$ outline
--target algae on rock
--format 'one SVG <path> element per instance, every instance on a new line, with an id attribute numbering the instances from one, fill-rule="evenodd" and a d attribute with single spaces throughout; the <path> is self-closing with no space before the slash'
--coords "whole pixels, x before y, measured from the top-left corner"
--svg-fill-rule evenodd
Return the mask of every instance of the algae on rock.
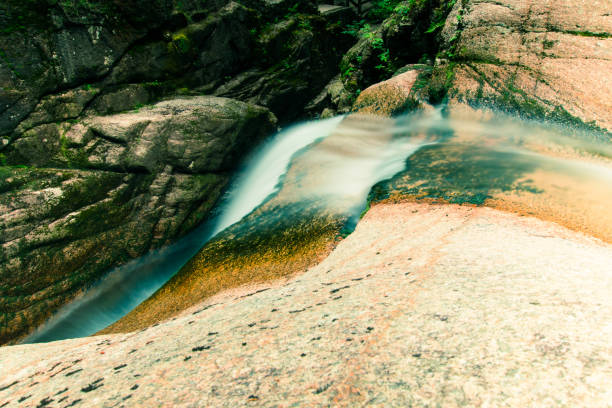
<path id="1" fill-rule="evenodd" d="M 198 97 L 165 101 L 138 111 L 102 117 L 92 117 L 75 124 L 45 125 L 52 131 L 32 134 L 36 142 L 31 143 L 28 136 L 9 146 L 7 162 L 15 160 L 26 165 L 0 167 L 0 296 L 3 313 L 0 324 L 0 343 L 15 340 L 40 324 L 55 310 L 99 279 L 108 269 L 170 242 L 194 228 L 207 216 L 243 155 L 275 129 L 276 119 L 266 108 L 224 98 L 212 97 Z M 46 140 L 42 150 L 36 149 L 43 136 Z"/>

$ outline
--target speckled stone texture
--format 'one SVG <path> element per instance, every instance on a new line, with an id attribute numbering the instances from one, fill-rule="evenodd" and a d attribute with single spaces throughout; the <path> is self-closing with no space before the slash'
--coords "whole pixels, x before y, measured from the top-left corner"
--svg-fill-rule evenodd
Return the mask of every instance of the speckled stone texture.
<path id="1" fill-rule="evenodd" d="M 223 407 L 250 406 L 508 406 L 521 407 L 578 406 L 601 407 L 612 406 L 612 356 L 612 247 L 595 239 L 540 220 L 500 212 L 489 208 L 405 203 L 374 206 L 351 234 L 322 263 L 296 278 L 224 292 L 173 319 L 140 332 L 0 348 L 0 406 L 200 406 Z"/>
<path id="2" fill-rule="evenodd" d="M 450 93 L 451 103 L 459 101 L 477 105 L 487 104 L 523 115 L 533 117 L 549 116 L 555 119 L 568 120 L 567 114 L 610 132 L 612 127 L 612 3 L 608 0 L 458 0 L 448 19 L 442 34 L 448 49 L 456 62 Z M 446 71 L 441 69 L 442 78 L 450 78 L 450 64 Z"/>

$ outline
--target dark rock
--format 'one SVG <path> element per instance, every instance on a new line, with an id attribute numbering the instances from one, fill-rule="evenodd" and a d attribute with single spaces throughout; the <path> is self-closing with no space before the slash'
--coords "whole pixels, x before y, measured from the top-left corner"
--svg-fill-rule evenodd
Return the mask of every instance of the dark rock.
<path id="1" fill-rule="evenodd" d="M 256 68 L 262 72 L 283 58 L 297 69 L 303 69 L 306 63 L 314 66 L 309 78 L 282 86 L 280 94 L 294 97 L 302 95 L 304 84 L 310 83 L 309 93 L 316 94 L 331 77 L 343 48 L 336 40 L 343 37 L 340 28 L 320 17 L 312 1 L 301 2 L 252 0 L 241 3 L 225 0 L 212 2 L 182 1 L 175 4 L 169 0 L 116 2 L 111 0 L 46 2 L 41 5 L 17 0 L 8 0 L 0 8 L 0 70 L 0 150 L 30 128 L 42 124 L 78 117 L 91 105 L 90 113 L 114 113 L 198 87 L 213 89 L 227 81 L 227 77 Z M 243 99 L 270 107 L 284 107 L 273 97 L 266 101 L 267 88 L 256 87 L 235 94 Z M 270 20 L 291 28 L 276 34 L 267 32 Z M 267 52 L 272 56 L 281 56 L 286 40 L 290 45 L 290 53 L 275 61 L 264 57 Z M 297 111 L 301 102 L 299 98 L 292 103 Z M 321 68 L 327 68 L 321 77 Z"/>
<path id="2" fill-rule="evenodd" d="M 350 41 L 348 36 L 337 32 L 337 28 L 329 24 L 321 17 L 297 15 L 269 27 L 259 36 L 257 43 L 260 59 L 253 69 L 244 71 L 216 89 L 215 94 L 247 101 L 268 107 L 283 121 L 301 116 L 307 103 L 318 94 L 337 73 L 337 68 L 342 51 L 348 48 Z"/>
<path id="3" fill-rule="evenodd" d="M 400 2 L 389 16 L 377 25 L 364 25 L 359 31 L 354 33 L 358 40 L 343 56 L 340 65 L 340 81 L 335 81 L 327 85 L 329 102 L 325 109 L 329 109 L 333 112 L 345 113 L 349 111 L 362 90 L 387 79 L 394 75 L 400 67 L 419 62 L 428 62 L 438 52 L 440 41 L 439 32 L 443 24 L 453 2 L 441 0 L 426 0 L 418 2 L 408 1 Z M 308 107 L 318 107 L 318 101 L 314 99 Z M 325 99 L 320 94 L 318 100 Z"/>
<path id="4" fill-rule="evenodd" d="M 16 160 L 28 166 L 0 168 L 0 303 L 3 313 L 0 318 L 0 342 L 5 342 L 25 334 L 110 268 L 162 245 L 187 232 L 203 220 L 219 196 L 241 156 L 274 130 L 275 118 L 266 108 L 211 96 L 167 101 L 129 113 L 89 118 L 77 123 L 45 124 L 31 129 L 8 148 L 9 160 Z"/>
<path id="5" fill-rule="evenodd" d="M 141 83 L 122 85 L 107 88 L 105 93 L 94 99 L 92 103 L 88 106 L 88 112 L 92 114 L 104 115 L 131 110 L 150 103 L 160 98 L 163 94 L 163 88 L 160 82 L 151 82 L 149 83 Z"/>

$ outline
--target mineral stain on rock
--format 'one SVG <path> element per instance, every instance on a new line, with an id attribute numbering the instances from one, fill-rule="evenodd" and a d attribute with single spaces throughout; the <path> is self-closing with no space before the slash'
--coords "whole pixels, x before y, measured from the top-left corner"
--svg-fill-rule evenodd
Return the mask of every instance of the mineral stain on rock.
<path id="1" fill-rule="evenodd" d="M 36 407 L 39 408 L 41 408 L 50 405 L 54 400 L 50 398 L 46 397 L 40 401 Z"/>
<path id="2" fill-rule="evenodd" d="M 65 374 L 65 377 L 68 377 L 78 373 L 84 370 L 81 368 L 78 369 L 74 370 L 69 372 Z"/>
<path id="3" fill-rule="evenodd" d="M 0 387 L 0 391 L 2 391 L 6 390 L 15 385 L 19 383 L 19 381 L 13 381 L 13 382 L 7 385 Z"/>
<path id="4" fill-rule="evenodd" d="M 93 391 L 105 385 L 101 382 L 105 379 L 103 378 L 98 378 L 98 379 L 92 382 L 86 386 L 82 388 L 81 387 L 81 392 L 86 393 Z"/>

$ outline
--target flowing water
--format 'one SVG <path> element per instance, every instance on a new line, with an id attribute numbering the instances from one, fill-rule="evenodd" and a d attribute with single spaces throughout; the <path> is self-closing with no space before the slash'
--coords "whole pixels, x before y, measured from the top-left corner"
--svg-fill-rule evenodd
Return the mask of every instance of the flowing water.
<path id="1" fill-rule="evenodd" d="M 339 124 L 343 117 L 337 117 L 331 119 L 306 123 L 283 130 L 267 141 L 247 159 L 216 208 L 211 219 L 177 242 L 160 250 L 153 251 L 110 272 L 107 276 L 84 295 L 63 308 L 41 328 L 26 339 L 25 343 L 45 342 L 69 338 L 81 337 L 93 334 L 119 319 L 148 297 L 167 281 L 211 238 L 249 213 L 279 188 L 279 181 L 286 170 L 292 156 L 307 146 L 324 138 Z"/>
<path id="2" fill-rule="evenodd" d="M 290 212 L 278 214 L 279 208 L 300 205 L 315 211 L 329 211 L 345 215 L 349 220 L 349 229 L 354 226 L 367 203 L 368 194 L 377 199 L 404 197 L 486 205 L 548 218 L 604 239 L 612 238 L 612 212 L 607 209 L 612 199 L 612 149 L 609 138 L 586 131 L 579 134 L 562 128 L 508 118 L 443 118 L 439 109 L 428 113 L 391 119 L 351 116 L 303 123 L 278 133 L 248 158 L 208 221 L 192 233 L 167 248 L 152 252 L 115 270 L 81 297 L 63 308 L 25 342 L 44 342 L 93 334 L 124 316 L 164 284 L 210 239 L 242 219 L 267 201 L 274 201 L 274 217 L 290 217 Z M 264 210 L 260 212 L 262 219 L 267 216 Z"/>

